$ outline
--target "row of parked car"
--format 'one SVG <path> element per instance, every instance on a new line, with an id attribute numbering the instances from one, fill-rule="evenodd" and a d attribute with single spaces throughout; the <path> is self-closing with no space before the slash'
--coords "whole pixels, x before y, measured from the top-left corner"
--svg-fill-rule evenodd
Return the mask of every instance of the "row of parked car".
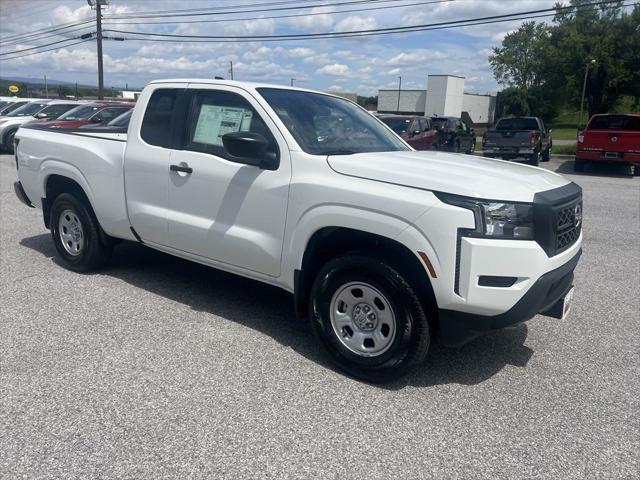
<path id="1" fill-rule="evenodd" d="M 382 114 L 377 117 L 416 150 L 441 150 L 472 154 L 476 147 L 476 141 L 474 129 L 466 124 L 461 118 L 444 116 L 440 117 L 430 117 L 411 115 L 386 115 Z"/>
<path id="2" fill-rule="evenodd" d="M 0 149 L 13 153 L 13 141 L 16 133 L 21 126 L 26 125 L 42 128 L 63 129 L 70 129 L 127 127 L 133 104 L 129 103 L 109 101 L 79 101 L 71 100 L 27 99 L 15 97 L 0 97 Z"/>

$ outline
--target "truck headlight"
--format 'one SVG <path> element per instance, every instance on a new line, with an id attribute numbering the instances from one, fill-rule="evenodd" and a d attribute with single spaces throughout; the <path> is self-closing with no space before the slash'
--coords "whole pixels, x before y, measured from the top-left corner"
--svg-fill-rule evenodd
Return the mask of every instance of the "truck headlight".
<path id="1" fill-rule="evenodd" d="M 520 203 L 484 200 L 441 193 L 437 192 L 436 196 L 445 203 L 469 209 L 474 213 L 475 223 L 475 230 L 469 233 L 470 236 L 493 238 L 530 240 L 534 239 L 533 205 L 528 203 Z"/>

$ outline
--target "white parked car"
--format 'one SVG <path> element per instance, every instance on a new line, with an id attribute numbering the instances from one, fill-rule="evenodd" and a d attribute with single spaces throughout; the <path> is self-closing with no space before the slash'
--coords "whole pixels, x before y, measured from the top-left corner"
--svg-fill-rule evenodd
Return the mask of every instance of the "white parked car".
<path id="1" fill-rule="evenodd" d="M 0 148 L 13 153 L 13 141 L 15 134 L 20 126 L 33 121 L 40 120 L 52 120 L 81 104 L 79 102 L 67 101 L 44 100 L 30 102 L 15 110 L 0 119 Z"/>
<path id="2" fill-rule="evenodd" d="M 293 293 L 297 314 L 310 317 L 311 327 L 335 364 L 353 376 L 373 381 L 390 380 L 423 362 L 433 337 L 451 345 L 461 344 L 483 332 L 523 322 L 539 313 L 562 318 L 570 304 L 574 269 L 581 254 L 582 193 L 579 187 L 562 176 L 539 168 L 443 152 L 416 152 L 376 118 L 344 98 L 300 89 L 213 80 L 167 80 L 151 82 L 143 91 L 132 114 L 126 139 L 100 136 L 99 132 L 67 132 L 21 128 L 16 136 L 18 177 L 15 192 L 26 205 L 40 207 L 63 265 L 74 271 L 91 271 L 107 263 L 117 238 L 135 241 L 170 254 L 275 285 Z"/>

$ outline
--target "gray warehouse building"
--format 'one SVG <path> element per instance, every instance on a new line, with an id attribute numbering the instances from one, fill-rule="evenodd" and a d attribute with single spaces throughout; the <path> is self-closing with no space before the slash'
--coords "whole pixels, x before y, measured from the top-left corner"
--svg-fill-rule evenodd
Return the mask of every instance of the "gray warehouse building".
<path id="1" fill-rule="evenodd" d="M 418 90 L 381 89 L 378 93 L 378 105 L 377 109 L 379 113 L 395 113 L 415 115 L 469 117 L 474 125 L 486 125 L 495 122 L 496 94 L 483 95 L 464 92 L 464 77 L 449 75 L 429 75 L 427 81 L 427 88 Z"/>

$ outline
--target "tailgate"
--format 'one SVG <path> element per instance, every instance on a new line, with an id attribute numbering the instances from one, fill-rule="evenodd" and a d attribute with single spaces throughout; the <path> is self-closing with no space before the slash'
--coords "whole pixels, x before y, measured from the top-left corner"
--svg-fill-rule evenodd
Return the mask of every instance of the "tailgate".
<path id="1" fill-rule="evenodd" d="M 640 151 L 640 131 L 626 131 L 604 130 L 585 130 L 583 142 L 579 144 L 579 148 L 586 149 L 601 150 L 607 152 L 619 152 Z"/>
<path id="2" fill-rule="evenodd" d="M 488 131 L 486 135 L 486 146 L 511 147 L 531 147 L 531 131 L 527 130 L 505 130 L 503 131 Z"/>

